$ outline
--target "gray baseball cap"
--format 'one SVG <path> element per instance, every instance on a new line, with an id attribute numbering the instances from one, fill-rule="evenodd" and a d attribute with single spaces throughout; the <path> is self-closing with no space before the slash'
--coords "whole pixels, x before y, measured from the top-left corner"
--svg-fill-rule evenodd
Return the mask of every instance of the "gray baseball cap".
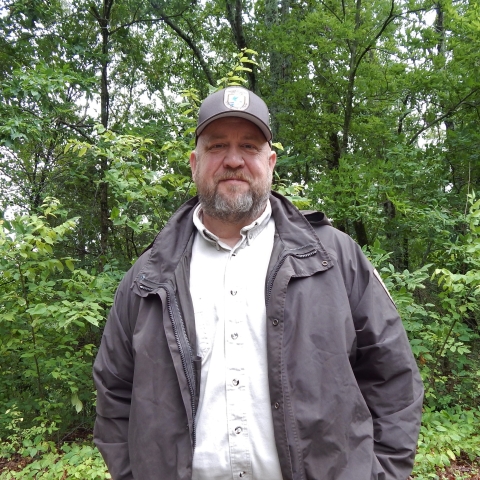
<path id="1" fill-rule="evenodd" d="M 254 93 L 242 87 L 232 86 L 216 92 L 207 97 L 202 103 L 200 107 L 196 131 L 196 141 L 204 129 L 212 122 L 220 118 L 229 117 L 239 117 L 244 118 L 257 125 L 264 135 L 267 141 L 271 144 L 272 138 L 272 133 L 270 127 L 269 113 L 268 108 L 264 101 Z"/>

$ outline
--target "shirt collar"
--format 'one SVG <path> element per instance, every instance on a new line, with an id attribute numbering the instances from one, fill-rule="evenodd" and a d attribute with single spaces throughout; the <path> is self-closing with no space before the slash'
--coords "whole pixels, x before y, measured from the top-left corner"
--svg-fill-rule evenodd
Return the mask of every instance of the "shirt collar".
<path id="1" fill-rule="evenodd" d="M 218 250 L 222 249 L 235 251 L 250 245 L 255 239 L 265 228 L 271 217 L 272 212 L 270 200 L 268 200 L 264 212 L 254 221 L 240 230 L 241 238 L 233 248 L 232 248 L 223 242 L 214 234 L 205 227 L 202 221 L 202 207 L 200 203 L 196 208 L 193 217 L 193 222 L 199 233 L 206 241 L 215 246 Z"/>

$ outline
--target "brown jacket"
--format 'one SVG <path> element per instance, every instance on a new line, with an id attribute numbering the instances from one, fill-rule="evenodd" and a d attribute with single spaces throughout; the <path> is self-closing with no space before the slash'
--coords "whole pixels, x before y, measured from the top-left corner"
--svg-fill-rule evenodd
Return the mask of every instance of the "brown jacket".
<path id="1" fill-rule="evenodd" d="M 402 324 L 394 305 L 358 245 L 347 236 L 330 226 L 324 215 L 318 212 L 304 216 L 280 195 L 272 194 L 271 201 L 276 227 L 275 241 L 266 282 L 267 340 L 270 394 L 276 444 L 284 480 L 407 480 L 412 467 L 421 414 L 423 391 L 421 380 Z M 189 268 L 194 229 L 192 214 L 197 201 L 195 197 L 180 208 L 156 238 L 151 249 L 142 255 L 120 283 L 93 370 L 98 393 L 94 440 L 105 459 L 114 480 L 186 480 L 191 478 L 195 438 L 194 421 L 198 398 L 201 359 L 196 357 L 194 316 L 189 290 Z"/>

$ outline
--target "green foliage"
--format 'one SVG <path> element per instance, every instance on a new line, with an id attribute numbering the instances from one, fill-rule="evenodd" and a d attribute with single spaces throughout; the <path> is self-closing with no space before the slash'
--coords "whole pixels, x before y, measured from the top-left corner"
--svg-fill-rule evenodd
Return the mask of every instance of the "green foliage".
<path id="1" fill-rule="evenodd" d="M 465 219 L 466 233 L 459 235 L 455 242 L 450 243 L 447 251 L 450 255 L 451 260 L 449 264 L 461 262 L 467 268 L 465 273 L 453 273 L 447 268 L 439 268 L 435 270 L 434 276 L 438 278 L 438 283 L 442 286 L 445 293 L 452 294 L 465 298 L 467 303 L 460 306 L 460 313 L 464 313 L 468 310 L 474 308 L 476 302 L 474 297 L 480 294 L 480 199 L 475 201 L 475 193 L 468 194 L 469 212 Z"/>
<path id="2" fill-rule="evenodd" d="M 480 456 L 480 434 L 478 430 L 480 419 L 480 410 L 466 410 L 459 407 L 444 410 L 436 411 L 427 407 L 424 412 L 418 445 L 415 468 L 413 474 L 416 480 L 438 479 L 437 470 L 441 470 L 459 458 L 462 454 L 467 456 L 471 462 Z"/>
<path id="3" fill-rule="evenodd" d="M 154 140 L 134 135 L 119 135 L 99 125 L 96 129 L 96 135 L 94 143 L 73 140 L 65 146 L 65 151 L 82 158 L 87 158 L 89 162 L 99 166 L 102 161 L 107 161 L 108 167 L 103 178 L 97 181 L 97 185 L 104 181 L 108 184 L 110 195 L 110 216 L 111 228 L 125 244 L 124 255 L 128 262 L 138 257 L 142 249 L 167 221 L 171 212 L 190 196 L 193 192 L 188 163 L 188 158 L 191 147 L 191 130 L 187 129 L 177 139 L 166 141 L 160 149 L 154 146 Z M 115 237 L 114 240 L 118 244 L 118 251 L 122 248 Z"/>
<path id="4" fill-rule="evenodd" d="M 225 76 L 221 78 L 217 81 L 218 88 L 211 87 L 210 92 L 212 93 L 217 90 L 225 88 L 229 86 L 245 85 L 248 81 L 242 76 L 242 72 L 252 72 L 252 69 L 244 65 L 257 65 L 259 64 L 247 56 L 250 55 L 259 55 L 256 51 L 246 48 L 242 48 L 240 52 L 234 55 L 236 61 L 231 70 L 227 72 Z"/>
<path id="5" fill-rule="evenodd" d="M 1 417 L 2 425 L 2 431 L 8 432 L 4 440 L 0 444 L 0 456 L 10 458 L 12 454 L 17 453 L 25 457 L 34 457 L 40 454 L 45 454 L 51 452 L 55 447 L 53 442 L 48 440 L 58 429 L 55 423 L 51 422 L 50 424 L 42 423 L 26 428 L 22 424 L 24 419 L 14 404 L 12 408 L 8 409 Z"/>
<path id="6" fill-rule="evenodd" d="M 64 213 L 55 199 L 47 199 L 42 206 L 42 215 L 22 215 L 9 220 L 0 220 L 0 283 L 2 287 L 0 306 L 0 398 L 4 409 L 0 413 L 0 438 L 4 438 L 10 424 L 27 432 L 40 423 L 54 431 L 66 428 L 80 411 L 85 416 L 91 415 L 94 401 L 91 383 L 91 363 L 98 344 L 100 332 L 99 326 L 104 320 L 106 310 L 112 301 L 114 290 L 120 275 L 109 267 L 101 275 L 75 267 L 75 259 L 61 254 L 63 249 L 75 231 L 77 219 L 62 220 Z M 21 412 L 21 420 L 15 412 Z"/>
<path id="7" fill-rule="evenodd" d="M 279 175 L 275 173 L 276 180 L 272 188 L 276 191 L 284 196 L 296 206 L 300 210 L 309 208 L 311 202 L 309 198 L 301 195 L 305 189 L 303 185 L 295 184 L 289 184 L 288 181 L 280 179 Z"/>
<path id="8" fill-rule="evenodd" d="M 395 300 L 411 342 L 412 349 L 421 366 L 426 389 L 426 402 L 430 407 L 448 408 L 454 405 L 478 405 L 480 390 L 478 386 L 478 376 L 480 369 L 477 343 L 479 338 L 477 320 L 479 314 L 478 289 L 474 279 L 478 278 L 477 261 L 478 251 L 476 247 L 479 241 L 478 230 L 479 202 L 475 202 L 472 194 L 470 213 L 460 220 L 470 227 L 466 233 L 444 244 L 444 251 L 451 266 L 465 270 L 465 264 L 472 268 L 464 273 L 453 273 L 445 268 L 433 270 L 433 277 L 429 272 L 434 265 L 427 264 L 412 272 L 408 270 L 398 273 L 389 261 L 390 254 L 381 249 L 378 241 L 367 251 L 372 261 L 379 269 L 386 285 Z M 438 283 L 444 288 L 440 291 L 434 291 L 435 285 L 428 282 L 429 278 L 439 278 Z M 438 261 L 446 263 L 443 255 Z"/>
<path id="9" fill-rule="evenodd" d="M 88 480 L 98 480 L 111 479 L 110 475 L 107 471 L 103 460 L 97 449 L 88 444 L 70 444 L 64 443 L 59 451 L 55 446 L 48 452 L 42 454 L 40 458 L 30 463 L 19 472 L 5 472 L 0 474 L 0 480 L 28 479 L 43 480 L 57 480 L 62 478 Z"/>
<path id="10" fill-rule="evenodd" d="M 419 362 L 426 389 L 425 406 L 413 478 L 421 480 L 438 478 L 438 471 L 448 466 L 464 454 L 472 461 L 480 456 L 480 437 L 478 430 L 480 415 L 478 408 L 480 393 L 479 383 L 480 367 L 478 344 L 478 328 L 472 321 L 479 316 L 478 290 L 479 212 L 480 203 L 472 193 L 469 197 L 470 206 L 468 215 L 460 215 L 459 221 L 465 226 L 464 233 L 444 243 L 444 254 L 437 260 L 452 268 L 436 268 L 430 263 L 414 271 L 397 272 L 389 260 L 391 254 L 384 251 L 377 240 L 367 251 L 372 261 L 378 268 L 398 307 L 410 338 L 412 349 Z M 437 279 L 442 289 L 434 294 L 429 280 Z"/>

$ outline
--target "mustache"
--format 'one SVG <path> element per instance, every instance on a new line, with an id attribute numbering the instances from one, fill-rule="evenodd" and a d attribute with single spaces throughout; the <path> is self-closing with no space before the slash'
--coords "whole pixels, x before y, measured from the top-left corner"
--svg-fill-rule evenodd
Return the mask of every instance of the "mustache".
<path id="1" fill-rule="evenodd" d="M 243 173 L 244 172 L 227 171 L 215 178 L 217 182 L 225 180 L 230 180 L 232 179 L 237 180 L 244 181 L 250 184 L 251 180 L 251 178 Z"/>

